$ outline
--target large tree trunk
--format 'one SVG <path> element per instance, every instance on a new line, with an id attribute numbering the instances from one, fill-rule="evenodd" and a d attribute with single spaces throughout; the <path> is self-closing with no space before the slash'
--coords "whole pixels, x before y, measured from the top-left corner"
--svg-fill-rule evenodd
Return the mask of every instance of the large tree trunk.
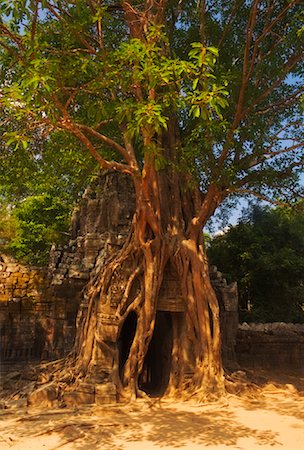
<path id="1" fill-rule="evenodd" d="M 113 360 L 111 378 L 115 383 L 120 396 L 139 396 L 146 376 L 145 362 L 155 327 L 161 288 L 166 271 L 171 270 L 175 275 L 183 305 L 183 314 L 172 314 L 170 326 L 172 330 L 168 379 L 166 393 L 187 392 L 202 397 L 206 394 L 222 392 L 224 384 L 221 360 L 221 350 L 218 301 L 210 282 L 201 226 L 195 226 L 195 218 L 199 212 L 196 205 L 202 205 L 197 196 L 197 191 L 188 188 L 183 176 L 168 167 L 160 171 L 155 170 L 152 158 L 145 166 L 142 179 L 134 179 L 137 202 L 130 235 L 123 248 L 89 284 L 86 291 L 87 307 L 83 309 L 79 318 L 74 353 L 76 360 L 74 371 L 83 376 L 89 374 L 101 353 Z M 113 314 L 111 307 L 111 294 L 119 284 L 120 300 L 115 312 L 118 328 L 116 345 L 109 345 L 108 339 L 102 328 L 98 326 L 98 314 Z M 134 328 L 130 345 L 122 363 L 119 346 L 119 338 L 125 324 L 133 312 Z M 165 337 L 157 342 L 159 346 L 166 345 Z"/>

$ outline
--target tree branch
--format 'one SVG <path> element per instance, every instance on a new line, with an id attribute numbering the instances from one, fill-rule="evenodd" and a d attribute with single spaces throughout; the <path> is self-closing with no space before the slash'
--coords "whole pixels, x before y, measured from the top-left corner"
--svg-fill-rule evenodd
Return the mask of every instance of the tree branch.
<path id="1" fill-rule="evenodd" d="M 224 162 L 228 154 L 229 150 L 230 143 L 233 136 L 234 131 L 237 127 L 241 120 L 243 116 L 243 108 L 246 88 L 248 84 L 249 80 L 247 74 L 247 70 L 249 54 L 250 47 L 252 39 L 254 24 L 255 26 L 257 15 L 257 10 L 258 4 L 260 0 L 254 0 L 253 4 L 248 21 L 246 31 L 246 39 L 244 52 L 243 65 L 242 79 L 240 91 L 236 108 L 235 116 L 231 127 L 229 131 L 225 142 L 223 148 L 222 152 L 218 160 L 218 166 L 220 171 L 223 166 Z"/>
<path id="2" fill-rule="evenodd" d="M 298 99 L 304 92 L 304 86 L 296 91 L 291 95 L 277 102 L 273 103 L 266 108 L 264 109 L 257 110 L 256 113 L 260 115 L 268 112 L 272 109 L 278 109 L 280 106 L 284 108 L 290 104 L 294 103 L 294 101 Z"/>
<path id="3" fill-rule="evenodd" d="M 301 121 L 294 121 L 287 124 L 280 128 L 272 138 L 271 141 L 275 141 L 279 136 L 282 132 L 288 129 L 293 126 L 298 125 L 304 125 L 304 123 Z"/>
<path id="4" fill-rule="evenodd" d="M 288 61 L 285 65 L 285 67 L 279 78 L 265 91 L 259 96 L 243 111 L 242 118 L 244 118 L 247 114 L 250 111 L 263 100 L 269 96 L 278 86 L 280 86 L 283 81 L 286 77 L 288 73 L 298 62 L 302 60 L 302 55 L 297 55 L 295 54 L 290 57 Z"/>
<path id="5" fill-rule="evenodd" d="M 237 11 L 238 11 L 243 3 L 243 0 L 236 0 L 234 5 L 231 11 L 231 13 L 227 22 L 226 27 L 225 27 L 219 42 L 217 46 L 219 50 L 221 48 L 224 41 L 236 16 Z"/>
<path id="6" fill-rule="evenodd" d="M 287 148 L 282 149 L 277 151 L 268 151 L 264 153 L 266 159 L 268 159 L 278 155 L 290 152 L 299 148 L 304 147 L 304 142 L 300 142 L 300 143 L 295 144 Z M 267 148 L 267 150 L 273 148 L 273 146 L 271 146 Z"/>
<path id="7" fill-rule="evenodd" d="M 36 32 L 37 25 L 38 13 L 38 9 L 40 1 L 38 0 L 36 0 L 35 3 L 34 15 L 31 28 L 31 40 L 33 43 Z"/>
<path id="8" fill-rule="evenodd" d="M 289 9 L 298 4 L 301 2 L 298 0 L 291 0 L 291 1 L 287 3 L 287 5 L 275 19 L 270 23 L 268 27 L 265 28 L 260 36 L 256 41 L 257 45 L 262 41 L 268 32 L 270 32 L 273 27 L 285 16 Z"/>
<path id="9" fill-rule="evenodd" d="M 2 31 L 2 33 L 0 35 L 4 35 L 8 36 L 23 52 L 25 49 L 22 39 L 18 36 L 11 32 L 4 24 L 0 22 L 0 31 Z"/>
<path id="10" fill-rule="evenodd" d="M 137 165 L 138 164 L 134 161 L 134 157 L 127 151 L 125 147 L 122 146 L 118 143 L 112 139 L 104 135 L 92 128 L 85 125 L 76 124 L 78 129 L 90 134 L 100 141 L 116 150 L 134 170 Z"/>
<path id="11" fill-rule="evenodd" d="M 302 167 L 304 164 L 304 158 L 301 159 L 303 160 L 293 162 L 293 163 L 289 165 L 287 169 L 285 171 L 277 172 L 277 178 L 284 179 L 288 178 L 291 174 L 292 170 L 293 169 L 297 167 Z M 235 186 L 240 188 L 241 187 L 253 181 L 258 181 L 257 178 L 257 172 L 252 172 L 250 173 L 249 173 L 241 179 L 236 182 Z M 255 167 L 255 166 L 259 164 L 264 161 L 260 161 L 255 164 L 252 164 L 249 168 Z M 258 174 L 263 176 L 263 173 Z"/>
<path id="12" fill-rule="evenodd" d="M 273 200 L 268 197 L 264 195 L 249 189 L 236 189 L 232 192 L 237 193 L 238 193 L 242 195 L 250 195 L 254 196 L 259 199 L 267 202 L 276 206 L 280 206 L 285 207 L 289 206 L 288 204 L 279 200 Z"/>
<path id="13" fill-rule="evenodd" d="M 220 171 L 229 152 L 229 149 L 233 135 L 239 124 L 254 107 L 259 104 L 273 92 L 283 81 L 290 70 L 302 59 L 302 55 L 293 54 L 286 63 L 283 71 L 277 80 L 267 89 L 261 94 L 256 97 L 245 110 L 244 107 L 245 93 L 249 82 L 252 76 L 254 66 L 257 55 L 258 45 L 272 29 L 286 14 L 290 8 L 300 2 L 296 0 L 292 0 L 278 15 L 268 26 L 265 26 L 261 35 L 255 42 L 253 51 L 249 67 L 249 54 L 252 41 L 254 27 L 256 23 L 258 10 L 257 11 L 258 4 L 260 0 L 254 0 L 247 25 L 243 64 L 243 72 L 241 86 L 234 119 L 230 129 L 228 132 L 221 154 L 218 160 L 218 166 Z"/>
<path id="14" fill-rule="evenodd" d="M 76 137 L 83 143 L 90 153 L 98 163 L 103 169 L 110 169 L 129 174 L 134 176 L 134 170 L 131 166 L 113 161 L 108 161 L 103 158 L 97 151 L 94 146 L 91 142 L 78 126 L 65 119 L 62 119 L 60 125 L 61 123 L 62 128 L 68 131 Z"/>
<path id="15" fill-rule="evenodd" d="M 205 25 L 206 7 L 206 1 L 204 0 L 201 1 L 202 7 L 201 5 L 200 23 L 200 40 L 203 45 L 205 44 Z"/>

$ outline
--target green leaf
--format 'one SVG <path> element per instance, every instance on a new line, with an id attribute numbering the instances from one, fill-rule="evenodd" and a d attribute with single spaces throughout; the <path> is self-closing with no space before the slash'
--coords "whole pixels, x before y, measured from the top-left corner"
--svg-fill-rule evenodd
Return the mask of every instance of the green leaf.
<path id="1" fill-rule="evenodd" d="M 194 91 L 197 87 L 199 80 L 199 78 L 197 78 L 193 80 L 192 87 Z"/>
<path id="2" fill-rule="evenodd" d="M 219 52 L 217 48 L 215 47 L 207 47 L 207 50 L 217 57 L 219 56 Z"/>

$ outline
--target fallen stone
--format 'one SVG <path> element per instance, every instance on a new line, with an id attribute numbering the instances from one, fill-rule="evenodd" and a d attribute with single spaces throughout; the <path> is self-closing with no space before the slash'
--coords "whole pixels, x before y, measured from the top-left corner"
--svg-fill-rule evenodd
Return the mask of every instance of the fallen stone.
<path id="1" fill-rule="evenodd" d="M 56 403 L 58 394 L 57 389 L 54 383 L 52 382 L 51 382 L 39 388 L 28 394 L 27 399 L 27 405 L 30 407 L 52 407 Z"/>

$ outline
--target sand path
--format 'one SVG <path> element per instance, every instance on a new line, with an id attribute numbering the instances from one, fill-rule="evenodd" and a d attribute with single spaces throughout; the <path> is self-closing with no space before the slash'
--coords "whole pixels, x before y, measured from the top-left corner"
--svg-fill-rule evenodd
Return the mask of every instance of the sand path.
<path id="1" fill-rule="evenodd" d="M 304 450 L 304 396 L 292 390 L 280 390 L 270 385 L 254 398 L 229 396 L 225 400 L 212 404 L 197 404 L 189 402 L 175 402 L 163 400 L 152 407 L 141 401 L 128 405 L 87 406 L 76 409 L 29 409 L 19 404 L 10 404 L 8 409 L 0 410 L 0 449 L 45 450 L 61 449 L 66 450 L 152 450 L 156 449 L 169 450 L 231 449 L 244 450 L 264 449 L 297 450 Z"/>

